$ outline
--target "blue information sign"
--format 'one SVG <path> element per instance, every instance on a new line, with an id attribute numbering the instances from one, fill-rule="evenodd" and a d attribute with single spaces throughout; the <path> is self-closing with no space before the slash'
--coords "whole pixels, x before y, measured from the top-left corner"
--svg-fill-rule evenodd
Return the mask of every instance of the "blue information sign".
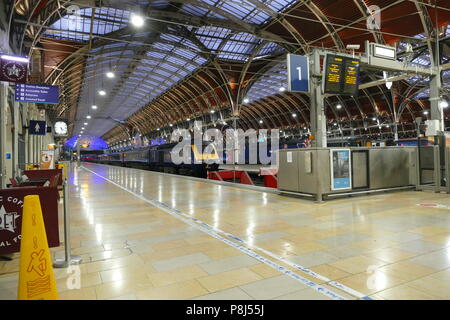
<path id="1" fill-rule="evenodd" d="M 47 129 L 46 122 L 44 121 L 40 121 L 30 120 L 29 129 L 29 134 L 32 135 L 46 136 Z"/>
<path id="2" fill-rule="evenodd" d="M 310 87 L 309 82 L 310 78 L 309 67 L 309 58 L 306 56 L 289 54 L 287 55 L 288 71 L 288 86 L 289 86 L 288 90 L 291 92 L 310 92 Z"/>
<path id="3" fill-rule="evenodd" d="M 37 84 L 16 84 L 15 97 L 15 101 L 20 102 L 32 103 L 53 104 L 59 104 L 59 86 L 52 86 Z"/>

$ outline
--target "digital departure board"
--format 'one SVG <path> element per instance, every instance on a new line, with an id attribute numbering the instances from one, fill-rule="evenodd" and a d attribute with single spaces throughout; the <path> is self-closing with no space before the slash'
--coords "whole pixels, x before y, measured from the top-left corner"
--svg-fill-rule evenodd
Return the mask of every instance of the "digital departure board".
<path id="1" fill-rule="evenodd" d="M 325 66 L 324 91 L 325 94 L 350 95 L 354 96 L 358 94 L 359 81 L 360 59 L 331 55 L 327 55 Z"/>

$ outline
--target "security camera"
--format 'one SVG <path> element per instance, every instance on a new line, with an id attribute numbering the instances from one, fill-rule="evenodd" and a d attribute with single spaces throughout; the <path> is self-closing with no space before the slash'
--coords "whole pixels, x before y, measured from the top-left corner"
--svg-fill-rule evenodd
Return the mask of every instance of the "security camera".
<path id="1" fill-rule="evenodd" d="M 349 50 L 358 50 L 360 49 L 360 45 L 354 44 L 349 44 L 351 45 L 347 45 L 346 48 Z"/>

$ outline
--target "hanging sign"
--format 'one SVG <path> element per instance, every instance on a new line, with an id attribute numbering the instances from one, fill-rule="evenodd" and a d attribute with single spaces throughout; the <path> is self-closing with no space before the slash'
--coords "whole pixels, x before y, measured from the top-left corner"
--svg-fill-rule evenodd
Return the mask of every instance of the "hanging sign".
<path id="1" fill-rule="evenodd" d="M 309 60 L 307 56 L 289 54 L 287 55 L 288 71 L 288 92 L 304 92 L 308 93 L 310 90 L 309 81 L 310 77 L 309 68 Z"/>
<path id="2" fill-rule="evenodd" d="M 3 81 L 17 83 L 26 83 L 28 75 L 28 66 L 29 60 L 26 58 L 15 56 L 0 54 L 0 81 Z"/>
<path id="3" fill-rule="evenodd" d="M 15 101 L 18 102 L 31 103 L 54 104 L 59 104 L 59 86 L 53 86 L 37 84 L 16 84 L 15 95 Z"/>
<path id="4" fill-rule="evenodd" d="M 43 121 L 30 120 L 29 127 L 29 134 L 32 135 L 36 135 L 45 136 L 47 132 L 47 128 L 46 123 L 47 122 Z"/>

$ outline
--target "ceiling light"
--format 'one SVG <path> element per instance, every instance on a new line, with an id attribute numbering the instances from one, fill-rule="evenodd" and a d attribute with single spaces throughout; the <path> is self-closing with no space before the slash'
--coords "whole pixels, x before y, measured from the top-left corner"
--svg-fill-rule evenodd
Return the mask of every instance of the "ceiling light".
<path id="1" fill-rule="evenodd" d="M 448 107 L 449 105 L 449 104 L 446 100 L 442 100 L 439 105 L 440 105 L 441 109 L 442 107 L 443 109 Z"/>
<path id="2" fill-rule="evenodd" d="M 171 127 L 173 127 L 173 124 L 168 125 Z"/>
<path id="3" fill-rule="evenodd" d="M 192 119 L 188 118 L 187 117 L 186 121 L 190 121 Z"/>
<path id="4" fill-rule="evenodd" d="M 246 98 L 242 101 L 246 104 L 250 102 L 251 101 L 247 98 Z"/>
<path id="5" fill-rule="evenodd" d="M 82 130 L 85 130 L 85 127 L 82 127 Z"/>
<path id="6" fill-rule="evenodd" d="M 141 16 L 137 14 L 132 14 L 131 17 L 131 24 L 135 26 L 136 27 L 142 27 L 144 24 L 144 18 Z"/>
<path id="7" fill-rule="evenodd" d="M 115 74 L 112 72 L 107 72 L 106 75 L 109 79 L 110 77 L 110 79 L 115 77 Z"/>
<path id="8" fill-rule="evenodd" d="M 211 110 L 210 113 L 213 114 L 215 113 L 215 110 Z"/>
<path id="9" fill-rule="evenodd" d="M 98 95 L 105 96 L 106 94 L 107 93 L 103 90 L 100 90 L 98 93 L 100 94 Z"/>
<path id="10" fill-rule="evenodd" d="M 428 115 L 430 113 L 428 111 L 424 111 L 423 113 L 424 115 Z"/>
<path id="11" fill-rule="evenodd" d="M 262 124 L 263 124 L 263 120 L 260 120 L 259 123 Z"/>
<path id="12" fill-rule="evenodd" d="M 30 61 L 28 60 L 30 59 L 21 57 L 6 55 L 1 55 L 1 59 L 11 61 L 22 62 L 27 63 Z"/>
<path id="13" fill-rule="evenodd" d="M 292 117 L 296 118 L 298 116 L 296 115 L 298 114 L 294 113 L 293 112 Z"/>
<path id="14" fill-rule="evenodd" d="M 393 82 L 386 82 L 386 86 L 389 91 L 392 87 L 393 85 Z"/>
<path id="15" fill-rule="evenodd" d="M 158 131 L 160 131 L 159 127 L 157 130 Z"/>
<path id="16" fill-rule="evenodd" d="M 374 121 L 376 121 L 378 119 L 374 117 L 374 118 L 371 119 Z"/>
<path id="17" fill-rule="evenodd" d="M 339 104 L 335 107 L 338 109 L 342 109 L 342 105 L 340 104 Z"/>
<path id="18" fill-rule="evenodd" d="M 92 108 L 93 110 L 97 110 L 99 108 L 95 105 L 93 105 Z"/>
<path id="19" fill-rule="evenodd" d="M 87 114 L 86 119 L 91 119 L 92 118 L 89 114 L 88 116 Z"/>
<path id="20" fill-rule="evenodd" d="M 279 88 L 280 93 L 281 92 L 285 92 L 286 90 L 287 89 L 283 86 Z"/>
<path id="21" fill-rule="evenodd" d="M 86 122 L 83 124 L 86 126 L 89 124 Z"/>

